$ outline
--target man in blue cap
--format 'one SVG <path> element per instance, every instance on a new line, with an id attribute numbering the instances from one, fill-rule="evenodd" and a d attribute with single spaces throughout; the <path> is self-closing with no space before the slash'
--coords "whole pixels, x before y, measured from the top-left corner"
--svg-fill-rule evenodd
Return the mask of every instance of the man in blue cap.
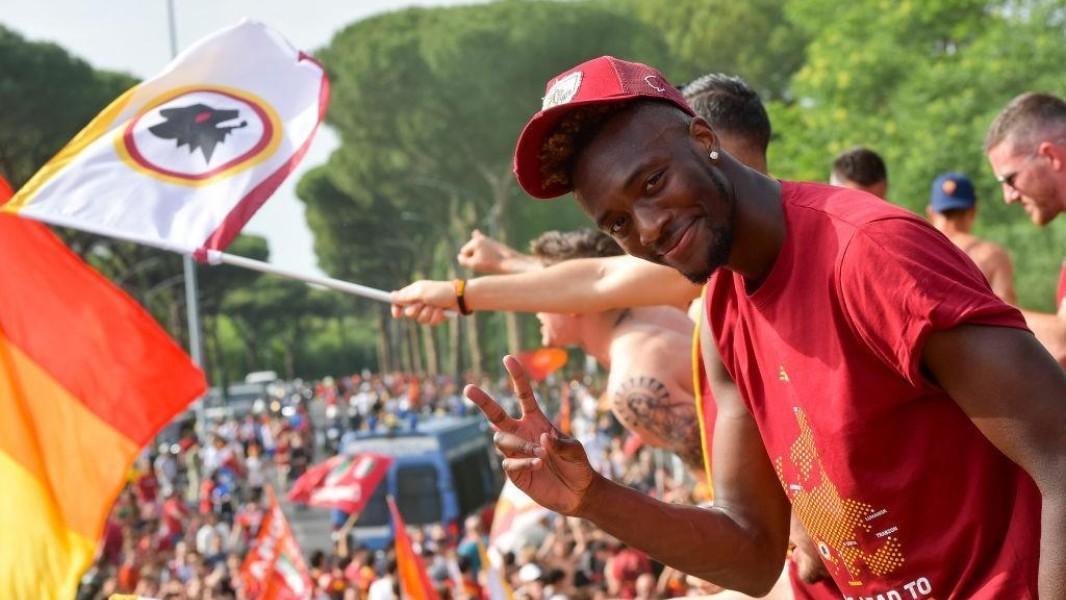
<path id="1" fill-rule="evenodd" d="M 1009 304 L 1017 304 L 1013 281 L 1013 268 L 1009 254 L 1000 246 L 992 242 L 979 238 L 971 233 L 976 216 L 976 194 L 971 180 L 963 174 L 951 172 L 940 175 L 933 183 L 927 214 L 930 223 L 970 257 L 984 275 L 996 295 Z"/>

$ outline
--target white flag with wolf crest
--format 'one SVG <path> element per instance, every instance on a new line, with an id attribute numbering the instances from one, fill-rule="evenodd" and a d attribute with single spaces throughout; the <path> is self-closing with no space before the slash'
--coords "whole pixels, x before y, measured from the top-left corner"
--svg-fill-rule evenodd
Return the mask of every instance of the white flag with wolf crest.
<path id="1" fill-rule="evenodd" d="M 35 175 L 0 209 L 33 219 L 187 253 L 224 249 L 306 153 L 328 104 L 329 84 L 323 68 L 310 57 L 290 46 L 281 36 L 260 23 L 245 21 L 203 39 L 175 58 L 162 73 L 132 88 L 108 106 Z"/>

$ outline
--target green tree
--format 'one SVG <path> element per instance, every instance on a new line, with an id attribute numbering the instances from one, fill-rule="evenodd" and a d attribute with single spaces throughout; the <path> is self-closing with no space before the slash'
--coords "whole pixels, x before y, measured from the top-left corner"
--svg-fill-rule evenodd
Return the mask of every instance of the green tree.
<path id="1" fill-rule="evenodd" d="M 478 225 L 503 241 L 529 239 L 528 216 L 539 210 L 542 214 L 577 213 L 571 204 L 522 208 L 523 221 L 515 218 L 515 204 L 526 199 L 511 176 L 511 151 L 523 123 L 537 109 L 546 79 L 582 60 L 606 53 L 660 65 L 667 62 L 668 54 L 661 34 L 629 17 L 588 4 L 504 1 L 485 5 L 452 8 L 410 9 L 368 19 L 343 29 L 320 54 L 334 81 L 332 107 L 327 120 L 339 131 L 343 144 L 326 167 L 333 185 L 351 200 L 335 203 L 310 225 L 324 240 L 315 244 L 323 265 L 332 264 L 328 256 L 348 252 L 327 247 L 344 238 L 371 237 L 367 230 L 343 232 L 343 225 L 370 218 L 357 214 L 378 201 L 393 205 L 397 214 L 420 226 L 404 241 L 411 249 L 391 258 L 412 255 L 412 262 L 389 287 L 400 286 L 416 274 L 449 278 L 456 273 L 452 260 L 461 241 Z M 484 332 L 475 324 L 486 321 L 478 317 L 467 331 L 471 350 L 495 354 L 504 347 L 495 328 L 478 343 Z M 507 326 L 511 347 L 518 346 L 517 326 Z M 408 231 L 402 223 L 394 233 L 398 238 Z M 497 323 L 501 317 L 489 317 L 488 324 Z"/>
<path id="2" fill-rule="evenodd" d="M 826 180 L 832 156 L 853 145 L 867 145 L 882 154 L 889 168 L 890 200 L 918 212 L 924 211 L 932 181 L 941 171 L 963 171 L 976 181 L 980 203 L 978 232 L 1006 246 L 1015 258 L 1016 284 L 1022 305 L 1050 310 L 1054 277 L 1066 243 L 1066 228 L 1062 222 L 1037 232 L 1018 210 L 1006 207 L 981 149 L 988 124 L 1011 97 L 1029 89 L 1049 89 L 1063 94 L 1061 65 L 1066 63 L 1066 47 L 1061 43 L 1065 29 L 1061 3 L 1044 0 L 1021 1 L 939 0 L 927 2 L 869 0 L 843 4 L 820 0 L 806 0 L 789 4 L 789 16 L 811 36 L 806 62 L 791 82 L 792 103 L 773 103 L 770 110 L 778 135 L 771 147 L 771 169 L 779 176 L 798 179 Z"/>
<path id="3" fill-rule="evenodd" d="M 741 76 L 757 89 L 765 99 L 787 96 L 789 79 L 803 64 L 806 33 L 791 22 L 786 13 L 786 0 L 752 0 L 745 2 L 726 0 L 677 0 L 667 3 L 657 0 L 610 0 L 602 2 L 605 6 L 634 17 L 661 32 L 673 57 L 669 64 L 658 65 L 673 82 L 680 84 L 710 72 L 722 72 Z"/>
<path id="4" fill-rule="evenodd" d="M 52 43 L 30 41 L 0 24 L 0 108 L 0 173 L 16 187 L 20 186 L 105 106 L 137 81 L 124 74 L 95 70 L 85 62 Z"/>

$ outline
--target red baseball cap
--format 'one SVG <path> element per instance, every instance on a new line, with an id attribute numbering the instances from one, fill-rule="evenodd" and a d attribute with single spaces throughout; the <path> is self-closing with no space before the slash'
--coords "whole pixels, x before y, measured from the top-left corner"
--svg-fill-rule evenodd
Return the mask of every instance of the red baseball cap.
<path id="1" fill-rule="evenodd" d="M 545 141 L 562 119 L 575 108 L 591 105 L 623 102 L 639 98 L 657 99 L 671 103 L 691 115 L 696 116 L 680 92 L 655 69 L 644 64 L 626 61 L 609 56 L 601 56 L 573 67 L 548 81 L 542 107 L 525 125 L 519 137 L 514 154 L 513 169 L 520 186 L 531 196 L 541 199 L 555 198 L 571 191 L 571 187 L 555 182 L 546 185 L 542 174 L 540 154 Z"/>

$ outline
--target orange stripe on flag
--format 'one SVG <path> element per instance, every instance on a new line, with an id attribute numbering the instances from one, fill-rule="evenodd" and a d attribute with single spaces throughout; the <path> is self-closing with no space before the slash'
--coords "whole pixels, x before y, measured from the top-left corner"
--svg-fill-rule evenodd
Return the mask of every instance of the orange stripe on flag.
<path id="1" fill-rule="evenodd" d="M 395 549 L 398 575 L 403 593 L 401 597 L 417 600 L 438 600 L 438 596 L 430 581 L 421 557 L 416 554 L 406 530 L 406 526 L 391 494 L 386 498 L 392 518 L 395 538 Z"/>
<path id="2" fill-rule="evenodd" d="M 205 382 L 186 355 L 139 305 L 71 253 L 45 226 L 9 215 L 0 214 L 0 264 L 4 265 L 0 281 L 0 329 L 9 340 L 103 420 L 141 446 L 186 403 L 203 392 Z"/>
<path id="3" fill-rule="evenodd" d="M 129 464 L 139 447 L 102 421 L 17 348 L 9 344 L 0 330 L 0 416 L 0 449 L 38 479 L 53 496 L 51 501 L 67 526 L 83 536 L 94 539 L 102 525 L 102 518 L 123 483 Z M 0 494 L 0 507 L 6 502 Z"/>

